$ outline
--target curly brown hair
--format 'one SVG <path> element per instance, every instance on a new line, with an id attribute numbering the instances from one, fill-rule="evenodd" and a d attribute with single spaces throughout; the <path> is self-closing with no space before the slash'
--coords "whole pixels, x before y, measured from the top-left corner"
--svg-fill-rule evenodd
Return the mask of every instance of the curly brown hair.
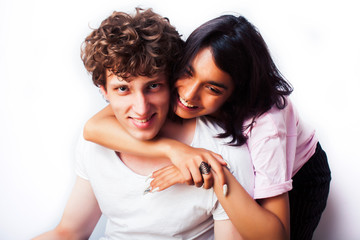
<path id="1" fill-rule="evenodd" d="M 168 19 L 161 16 L 155 13 L 150 9 L 144 10 L 140 8 L 136 8 L 136 13 L 132 16 L 123 12 L 115 12 L 103 21 L 98 29 L 94 29 L 91 34 L 87 36 L 81 48 L 81 58 L 87 70 L 92 76 L 93 83 L 97 86 L 106 86 L 106 71 L 107 69 L 117 76 L 126 80 L 128 77 L 141 76 L 152 77 L 164 72 L 167 77 L 172 78 L 175 63 L 179 59 L 183 49 L 183 42 L 177 30 L 170 24 Z"/>

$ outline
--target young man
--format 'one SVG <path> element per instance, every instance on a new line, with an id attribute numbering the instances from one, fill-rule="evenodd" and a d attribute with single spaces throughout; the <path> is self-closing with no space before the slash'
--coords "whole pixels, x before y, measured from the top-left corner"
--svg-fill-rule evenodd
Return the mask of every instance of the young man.
<path id="1" fill-rule="evenodd" d="M 168 159 L 154 159 L 116 152 L 85 140 L 81 135 L 78 146 L 76 164 L 77 179 L 59 225 L 53 230 L 43 234 L 35 239 L 85 239 L 89 237 L 101 215 L 104 214 L 108 220 L 104 239 L 241 239 L 219 203 L 213 190 L 178 184 L 164 191 L 156 193 L 147 193 L 150 180 L 146 177 L 154 171 L 171 164 Z M 175 62 L 180 55 L 182 48 L 182 42 L 177 32 L 167 20 L 149 10 L 143 11 L 138 8 L 134 16 L 116 11 L 86 38 L 82 56 L 86 69 L 91 73 L 94 84 L 100 88 L 120 123 L 132 137 L 142 140 L 150 140 L 160 134 L 172 137 L 197 147 L 208 147 L 222 154 L 222 147 L 214 142 L 222 140 L 211 137 L 217 127 L 207 125 L 199 119 L 187 121 L 179 124 L 167 121 L 170 98 L 170 84 L 169 79 Z M 243 163 L 232 169 L 234 175 L 238 175 L 241 183 L 250 193 L 253 187 L 253 178 L 252 165 L 246 148 L 232 148 L 236 153 L 230 154 L 241 159 Z M 230 165 L 234 157 L 229 157 Z"/>

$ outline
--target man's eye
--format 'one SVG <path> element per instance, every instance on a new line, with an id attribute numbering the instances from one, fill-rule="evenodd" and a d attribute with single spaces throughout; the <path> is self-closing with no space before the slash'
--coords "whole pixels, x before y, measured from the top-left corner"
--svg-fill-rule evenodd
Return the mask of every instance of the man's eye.
<path id="1" fill-rule="evenodd" d="M 124 86 L 120 86 L 122 87 L 118 87 L 117 90 L 118 92 L 122 93 L 128 90 L 128 88 Z"/>
<path id="2" fill-rule="evenodd" d="M 159 84 L 158 83 L 154 83 L 149 85 L 149 89 L 155 89 L 159 87 Z"/>

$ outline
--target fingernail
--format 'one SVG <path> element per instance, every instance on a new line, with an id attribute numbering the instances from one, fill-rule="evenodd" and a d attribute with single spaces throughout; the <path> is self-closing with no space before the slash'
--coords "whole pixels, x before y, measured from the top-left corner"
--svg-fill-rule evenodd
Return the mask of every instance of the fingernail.
<path id="1" fill-rule="evenodd" d="M 227 184 L 224 184 L 223 187 L 223 195 L 226 197 L 228 193 L 228 188 Z"/>
<path id="2" fill-rule="evenodd" d="M 152 178 L 153 172 L 152 173 L 147 176 L 146 175 L 145 182 L 146 182 L 150 179 Z"/>
<path id="3" fill-rule="evenodd" d="M 157 187 L 149 192 L 154 193 L 159 191 L 159 187 Z"/>
<path id="4" fill-rule="evenodd" d="M 151 186 L 148 187 L 144 190 L 143 195 L 145 195 L 151 191 Z"/>
<path id="5" fill-rule="evenodd" d="M 224 160 L 227 165 L 227 168 L 230 169 L 231 167 L 229 163 L 225 160 Z"/>

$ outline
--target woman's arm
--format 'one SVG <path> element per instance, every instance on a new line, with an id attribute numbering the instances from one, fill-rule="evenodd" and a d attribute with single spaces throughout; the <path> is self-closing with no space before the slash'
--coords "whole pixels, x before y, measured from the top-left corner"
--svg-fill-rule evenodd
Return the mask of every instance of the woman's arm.
<path id="1" fill-rule="evenodd" d="M 141 156 L 154 157 L 167 157 L 167 152 L 176 141 L 169 139 L 155 139 L 151 141 L 141 141 L 136 139 L 126 132 L 126 131 L 118 122 L 112 110 L 110 105 L 109 105 L 103 109 L 86 122 L 84 129 L 84 139 L 91 141 L 111 149 L 118 151 L 125 152 Z"/>
<path id="2" fill-rule="evenodd" d="M 243 238 L 243 239 L 270 240 L 272 239 L 279 240 L 289 239 L 290 226 L 289 223 L 289 212 L 288 197 L 287 193 L 275 197 L 263 199 L 260 201 L 260 205 L 251 197 L 236 179 L 228 170 L 224 168 L 225 175 L 229 190 L 226 198 L 223 194 L 223 189 L 221 184 L 219 184 L 217 175 L 213 171 L 214 179 L 214 190 L 221 204 L 227 213 L 232 223 Z M 154 179 L 151 183 L 152 189 L 157 189 L 162 190 L 166 186 L 185 182 L 177 168 L 172 165 L 156 171 L 153 175 Z"/>
<path id="3" fill-rule="evenodd" d="M 289 211 L 288 194 L 286 193 L 275 197 L 263 199 L 257 203 L 246 191 L 231 173 L 226 168 L 225 171 L 226 180 L 229 188 L 228 194 L 225 198 L 222 193 L 222 187 L 219 183 L 216 174 L 214 174 L 214 189 L 218 199 L 236 228 L 244 239 L 260 239 L 275 240 L 290 239 L 290 222 Z"/>
<path id="4" fill-rule="evenodd" d="M 84 138 L 88 140 L 117 151 L 130 153 L 141 156 L 154 157 L 168 157 L 174 165 L 180 170 L 184 177 L 186 183 L 191 184 L 195 183 L 199 187 L 203 185 L 203 179 L 198 167 L 202 161 L 206 161 L 218 175 L 220 183 L 223 185 L 226 183 L 221 164 L 226 166 L 226 163 L 221 156 L 205 149 L 193 148 L 185 144 L 175 140 L 167 138 L 158 138 L 147 141 L 141 141 L 136 139 L 127 133 L 119 123 L 114 115 L 110 105 L 109 105 L 93 116 L 85 125 L 84 130 Z M 206 186 L 212 186 L 212 184 L 207 183 Z M 204 180 L 208 181 L 209 178 L 205 178 Z"/>

